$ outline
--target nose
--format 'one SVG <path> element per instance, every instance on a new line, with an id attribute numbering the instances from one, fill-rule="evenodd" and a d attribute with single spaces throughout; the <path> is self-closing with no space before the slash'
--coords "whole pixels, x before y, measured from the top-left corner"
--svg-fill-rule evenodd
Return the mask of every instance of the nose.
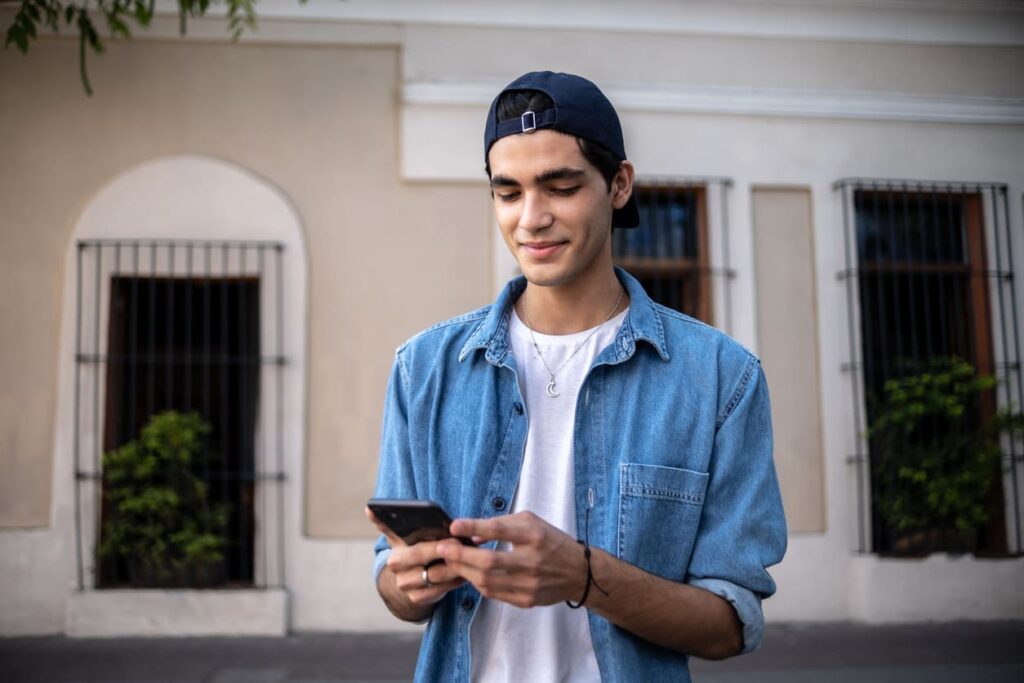
<path id="1" fill-rule="evenodd" d="M 525 230 L 534 231 L 549 227 L 554 222 L 542 192 L 536 192 L 526 191 L 523 198 L 522 211 L 519 220 L 519 227 Z"/>

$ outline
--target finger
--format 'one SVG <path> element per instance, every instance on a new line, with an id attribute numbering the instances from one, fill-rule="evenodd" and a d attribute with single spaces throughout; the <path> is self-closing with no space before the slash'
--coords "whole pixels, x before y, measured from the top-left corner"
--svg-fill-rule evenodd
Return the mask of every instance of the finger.
<path id="1" fill-rule="evenodd" d="M 533 586 L 527 583 L 528 577 L 501 569 L 483 569 L 470 564 L 454 564 L 449 565 L 452 570 L 456 572 L 466 581 L 472 584 L 484 597 L 507 596 L 526 591 Z"/>
<path id="2" fill-rule="evenodd" d="M 389 545 L 393 548 L 406 545 L 402 539 L 396 535 L 393 531 L 379 520 L 368 507 L 364 507 L 364 511 L 369 521 L 387 538 Z"/>
<path id="3" fill-rule="evenodd" d="M 439 585 L 453 581 L 461 578 L 455 571 L 450 568 L 441 560 L 435 560 L 437 561 L 414 567 L 410 570 L 413 577 L 411 584 L 414 588 L 417 585 Z"/>
<path id="4" fill-rule="evenodd" d="M 426 565 L 438 559 L 438 555 L 436 551 L 436 543 L 426 542 L 408 546 L 393 547 L 386 566 L 395 573 L 412 569 L 419 571 Z"/>
<path id="5" fill-rule="evenodd" d="M 408 599 L 415 604 L 424 605 L 433 604 L 441 600 L 450 591 L 464 584 L 464 579 L 459 581 L 442 584 L 436 584 L 426 588 L 422 587 L 411 589 L 405 593 Z"/>
<path id="6" fill-rule="evenodd" d="M 445 544 L 438 549 L 440 554 L 444 559 L 449 569 L 475 585 L 487 582 L 488 577 L 492 578 L 500 574 L 509 574 L 523 571 L 524 565 L 520 556 L 512 552 L 496 551 L 488 549 L 449 545 Z"/>
<path id="7" fill-rule="evenodd" d="M 529 527 L 526 517 L 521 512 L 514 515 L 508 515 L 484 519 L 461 518 L 454 521 L 449 528 L 453 536 L 480 538 L 483 541 L 494 540 L 514 543 L 527 541 L 525 534 Z"/>
<path id="8" fill-rule="evenodd" d="M 422 566 L 410 568 L 397 573 L 396 572 L 395 579 L 396 586 L 401 590 L 407 593 L 418 590 L 424 590 L 439 586 L 444 586 L 453 582 L 460 577 L 454 573 L 446 574 L 447 580 L 442 580 L 441 576 L 440 565 L 435 565 L 429 569 L 430 583 L 424 583 Z"/>
<path id="9" fill-rule="evenodd" d="M 547 602 L 540 602 L 535 592 L 526 587 L 511 586 L 509 587 L 496 587 L 487 591 L 487 594 L 483 594 L 486 599 L 502 602 L 521 608 L 530 608 L 545 604 L 552 604 Z"/>
<path id="10" fill-rule="evenodd" d="M 439 585 L 456 582 L 460 585 L 466 580 L 453 568 L 443 561 L 440 561 L 436 564 L 424 565 L 427 571 L 427 575 L 431 584 Z M 422 570 L 421 572 L 421 580 L 422 578 Z"/>
<path id="11" fill-rule="evenodd" d="M 421 567 L 401 572 L 395 576 L 396 587 L 406 595 L 407 599 L 416 604 L 426 605 L 436 603 L 449 592 L 465 583 L 463 578 L 446 569 L 444 565 L 439 563 L 425 568 Z M 424 583 L 424 571 L 428 572 L 429 582 Z"/>
<path id="12" fill-rule="evenodd" d="M 461 546 L 460 542 L 453 540 L 440 541 L 425 541 L 408 546 L 393 547 L 387 562 L 388 568 L 395 572 L 403 571 L 409 569 L 415 569 L 420 572 L 424 566 L 444 559 L 439 552 L 439 547 L 444 544 L 450 544 L 456 546 Z"/>
<path id="13" fill-rule="evenodd" d="M 451 529 L 452 535 L 478 537 L 486 540 L 494 540 L 506 542 L 516 545 L 537 544 L 552 531 L 559 531 L 529 510 L 508 515 L 486 519 L 463 518 L 452 522 Z"/>

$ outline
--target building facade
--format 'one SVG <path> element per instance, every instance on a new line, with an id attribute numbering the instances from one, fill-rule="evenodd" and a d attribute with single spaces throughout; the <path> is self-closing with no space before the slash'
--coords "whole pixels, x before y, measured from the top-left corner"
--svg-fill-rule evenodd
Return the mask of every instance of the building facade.
<path id="1" fill-rule="evenodd" d="M 0 191 L 0 374 L 7 379 L 0 406 L 0 634 L 284 633 L 290 630 L 408 629 L 385 613 L 370 583 L 372 535 L 361 511 L 373 485 L 385 382 L 396 345 L 428 324 L 487 303 L 516 268 L 494 228 L 481 152 L 482 126 L 489 100 L 510 79 L 533 68 L 581 73 L 600 84 L 621 113 L 628 153 L 638 169 L 643 229 L 615 237 L 616 258 L 665 302 L 726 330 L 763 359 L 773 400 L 777 463 L 790 530 L 787 558 L 772 571 L 780 592 L 764 604 L 767 619 L 897 621 L 1024 617 L 1024 443 L 1002 434 L 981 498 L 966 512 L 923 525 L 913 482 L 965 471 L 954 452 L 918 475 L 889 464 L 880 423 L 900 382 L 945 374 L 960 360 L 998 381 L 965 400 L 972 426 L 1024 404 L 1021 381 L 1024 250 L 1024 10 L 1017 2 L 932 0 L 829 0 L 729 2 L 523 2 L 495 7 L 473 2 L 263 2 L 258 30 L 232 44 L 220 19 L 193 20 L 182 39 L 173 13 L 158 14 L 151 29 L 88 60 L 94 96 L 81 91 L 74 38 L 43 37 L 24 55 L 0 52 L 0 136 L 5 154 Z M 204 525 L 224 537 L 217 569 L 156 580 L 151 568 L 102 551 L 115 505 L 108 454 L 134 439 L 153 415 L 168 409 L 199 412 L 213 433 L 198 467 Z M 954 477 L 947 488 L 967 497 L 971 484 Z M 956 530 L 966 513 L 971 539 Z"/>

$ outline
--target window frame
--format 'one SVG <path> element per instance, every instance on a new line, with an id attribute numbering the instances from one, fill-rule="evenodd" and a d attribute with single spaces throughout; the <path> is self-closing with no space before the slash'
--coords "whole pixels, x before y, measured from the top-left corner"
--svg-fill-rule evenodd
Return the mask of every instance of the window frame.
<path id="1" fill-rule="evenodd" d="M 996 389 L 980 396 L 981 419 L 993 416 L 999 408 L 1024 405 L 1021 375 L 1019 325 L 1013 286 L 1012 231 L 1005 184 L 994 183 L 854 178 L 843 178 L 832 185 L 841 195 L 845 258 L 845 269 L 836 274 L 846 284 L 849 356 L 840 371 L 851 374 L 852 407 L 856 444 L 846 462 L 856 470 L 857 552 L 877 553 L 872 532 L 871 460 L 866 435 L 868 415 L 862 321 L 861 276 L 867 274 L 913 275 L 934 273 L 966 276 L 972 314 L 971 331 L 975 357 L 972 361 L 981 373 L 992 374 L 1000 381 Z M 955 195 L 960 197 L 964 218 L 965 260 L 961 262 L 915 263 L 911 262 L 861 261 L 857 230 L 856 197 L 858 192 L 882 194 L 897 202 L 916 196 Z M 1005 551 L 977 552 L 981 555 L 1018 556 L 1024 554 L 1021 541 L 1022 518 L 1021 511 L 1022 448 L 1018 440 L 1003 438 L 1003 464 L 997 515 L 990 520 L 988 532 L 1005 537 Z"/>
<path id="2" fill-rule="evenodd" d="M 718 312 L 716 305 L 715 276 L 723 276 L 727 281 L 735 275 L 727 264 L 728 252 L 728 230 L 725 207 L 725 192 L 732 182 L 727 179 L 717 178 L 638 178 L 634 185 L 634 197 L 638 192 L 665 193 L 689 192 L 693 194 L 695 222 L 696 256 L 661 257 L 653 256 L 618 256 L 613 249 L 613 262 L 639 279 L 662 276 L 678 277 L 684 282 L 688 279 L 695 283 L 697 290 L 693 310 L 682 312 L 708 323 L 728 327 L 728 314 L 722 316 L 725 320 L 716 320 L 715 316 Z M 726 266 L 717 268 L 712 265 L 710 199 L 711 187 L 718 185 L 722 201 L 719 219 L 723 243 L 721 249 Z M 684 302 L 687 298 L 687 286 L 683 283 L 680 297 Z M 728 292 L 721 308 L 729 309 Z M 642 224 L 637 229 L 646 229 Z"/>

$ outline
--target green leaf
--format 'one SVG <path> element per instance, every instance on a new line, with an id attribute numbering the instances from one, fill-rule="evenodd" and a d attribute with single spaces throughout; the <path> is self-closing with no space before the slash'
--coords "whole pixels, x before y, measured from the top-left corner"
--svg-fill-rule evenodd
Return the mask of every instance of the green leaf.
<path id="1" fill-rule="evenodd" d="M 5 48 L 13 42 L 19 51 L 24 54 L 27 52 L 28 44 L 27 38 L 23 29 L 17 24 L 12 24 L 7 31 L 5 42 Z"/>
<path id="2" fill-rule="evenodd" d="M 115 15 L 109 14 L 107 16 L 108 25 L 112 35 L 124 38 L 130 38 L 129 28 L 125 22 Z"/>
<path id="3" fill-rule="evenodd" d="M 149 27 L 152 17 L 152 5 L 141 0 L 136 0 L 136 1 L 133 7 L 133 14 L 136 20 L 142 27 Z"/>

